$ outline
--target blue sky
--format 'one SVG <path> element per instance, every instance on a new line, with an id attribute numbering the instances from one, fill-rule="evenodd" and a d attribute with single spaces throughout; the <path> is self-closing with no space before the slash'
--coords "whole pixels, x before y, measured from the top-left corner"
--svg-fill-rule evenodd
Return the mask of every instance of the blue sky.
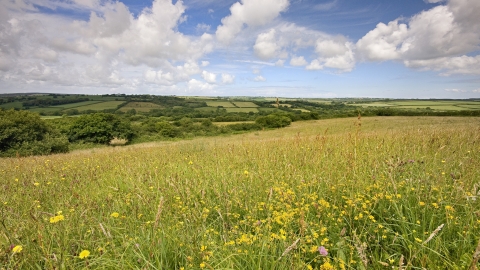
<path id="1" fill-rule="evenodd" d="M 360 0 L 356 1 L 338 0 L 186 0 L 182 1 L 162 0 L 127 0 L 121 1 L 97 0 L 5 0 L 0 2 L 0 93 L 27 92 L 110 94 L 116 93 L 137 94 L 223 96 L 338 97 L 413 98 L 480 98 L 480 1 L 462 0 Z"/>

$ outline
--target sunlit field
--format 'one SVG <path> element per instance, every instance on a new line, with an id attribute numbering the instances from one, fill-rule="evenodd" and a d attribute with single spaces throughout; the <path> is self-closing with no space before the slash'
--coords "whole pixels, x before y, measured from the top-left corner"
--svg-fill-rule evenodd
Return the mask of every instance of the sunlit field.
<path id="1" fill-rule="evenodd" d="M 185 141 L 153 143 L 77 151 L 67 154 L 35 157 L 0 159 L 0 182 L 3 191 L 0 195 L 0 269 L 233 269 L 476 269 L 480 255 L 480 155 L 480 118 L 454 117 L 373 117 L 297 122 L 286 128 L 232 136 L 201 138 Z"/>

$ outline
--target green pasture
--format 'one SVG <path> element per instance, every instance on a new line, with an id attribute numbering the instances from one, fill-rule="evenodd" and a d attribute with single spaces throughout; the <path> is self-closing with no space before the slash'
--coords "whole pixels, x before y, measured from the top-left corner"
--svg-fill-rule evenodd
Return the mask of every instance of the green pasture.
<path id="1" fill-rule="evenodd" d="M 63 109 L 61 107 L 57 107 L 53 106 L 51 107 L 40 107 L 29 109 L 28 111 L 40 113 L 43 112 L 48 113 L 60 111 Z"/>
<path id="2" fill-rule="evenodd" d="M 234 124 L 241 124 L 245 123 L 252 124 L 256 122 L 254 121 L 237 121 L 235 122 L 214 122 L 215 125 L 220 126 L 226 126 Z"/>
<path id="3" fill-rule="evenodd" d="M 454 111 L 471 110 L 471 109 L 454 105 L 439 105 L 431 106 L 407 105 L 403 105 L 405 106 L 400 106 L 390 107 L 392 108 L 409 110 L 424 109 L 425 109 L 428 107 L 433 110 L 444 111 Z"/>
<path id="4" fill-rule="evenodd" d="M 121 104 L 125 102 L 123 101 L 108 101 L 104 102 L 101 102 L 93 104 L 78 107 L 74 108 L 80 111 L 92 110 L 97 111 L 101 111 L 107 109 L 115 109 Z"/>
<path id="5" fill-rule="evenodd" d="M 357 104 L 350 104 L 350 105 L 366 107 L 387 107 L 398 106 L 392 103 L 359 103 Z"/>
<path id="6" fill-rule="evenodd" d="M 159 109 L 163 108 L 163 107 L 157 104 L 149 102 L 130 102 L 120 108 L 119 110 L 124 112 L 134 109 L 139 112 L 148 112 L 153 109 Z"/>
<path id="7" fill-rule="evenodd" d="M 210 107 L 216 107 L 221 106 L 225 108 L 235 108 L 235 105 L 228 101 L 206 101 L 207 105 Z"/>
<path id="8" fill-rule="evenodd" d="M 240 108 L 258 108 L 259 106 L 252 102 L 243 102 L 236 101 L 232 102 L 234 105 Z"/>
<path id="9" fill-rule="evenodd" d="M 19 158 L 1 158 L 0 163 L 0 183 L 4 192 L 0 192 L 0 267 L 6 269 L 291 269 L 374 269 L 478 269 L 480 244 L 480 138 L 478 117 L 356 117 L 350 118 L 295 122 L 289 127 L 237 135 L 80 150 L 65 154 Z"/>
<path id="10" fill-rule="evenodd" d="M 80 102 L 74 103 L 64 104 L 53 106 L 51 107 L 55 108 L 70 109 L 76 109 L 74 108 L 90 105 L 99 103 L 102 101 L 82 101 L 84 102 Z"/>
<path id="11" fill-rule="evenodd" d="M 197 111 L 208 112 L 213 112 L 217 110 L 217 108 L 215 107 L 201 107 L 193 109 Z"/>
<path id="12" fill-rule="evenodd" d="M 0 108 L 8 110 L 9 109 L 23 109 L 23 105 L 21 101 L 20 103 L 19 101 L 17 102 L 13 102 L 2 104 L 1 103 Z"/>
<path id="13" fill-rule="evenodd" d="M 258 112 L 258 109 L 256 108 L 237 108 L 233 107 L 235 108 L 224 108 L 228 111 L 226 112 L 246 112 L 244 113 L 252 112 L 256 112 L 254 113 Z"/>

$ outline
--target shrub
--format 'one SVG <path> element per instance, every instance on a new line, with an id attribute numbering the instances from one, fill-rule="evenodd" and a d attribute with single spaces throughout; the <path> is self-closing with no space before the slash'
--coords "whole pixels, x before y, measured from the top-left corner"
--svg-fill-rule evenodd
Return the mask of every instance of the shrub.
<path id="1" fill-rule="evenodd" d="M 281 115 L 273 114 L 269 114 L 271 115 L 257 117 L 255 121 L 257 124 L 263 127 L 270 128 L 279 128 L 284 127 L 290 125 L 292 120 L 289 117 Z"/>
<path id="2" fill-rule="evenodd" d="M 107 144 L 114 138 L 130 140 L 134 137 L 134 133 L 129 122 L 123 121 L 115 115 L 104 113 L 95 113 L 93 114 L 84 115 L 75 119 L 68 132 L 68 137 L 71 142 L 89 142 L 103 144 Z"/>
<path id="3" fill-rule="evenodd" d="M 69 151 L 69 144 L 67 138 L 61 135 L 43 120 L 42 120 L 38 114 L 26 111 L 4 110 L 0 110 L 0 156 L 14 156 L 45 155 L 55 153 L 64 153 Z"/>

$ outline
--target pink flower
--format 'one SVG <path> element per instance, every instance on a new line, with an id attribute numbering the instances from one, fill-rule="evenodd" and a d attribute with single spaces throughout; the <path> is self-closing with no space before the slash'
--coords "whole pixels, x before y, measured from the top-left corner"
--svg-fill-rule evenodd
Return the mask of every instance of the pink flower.
<path id="1" fill-rule="evenodd" d="M 328 251 L 324 246 L 320 246 L 318 249 L 318 253 L 319 252 L 321 256 L 326 256 L 328 255 Z"/>

